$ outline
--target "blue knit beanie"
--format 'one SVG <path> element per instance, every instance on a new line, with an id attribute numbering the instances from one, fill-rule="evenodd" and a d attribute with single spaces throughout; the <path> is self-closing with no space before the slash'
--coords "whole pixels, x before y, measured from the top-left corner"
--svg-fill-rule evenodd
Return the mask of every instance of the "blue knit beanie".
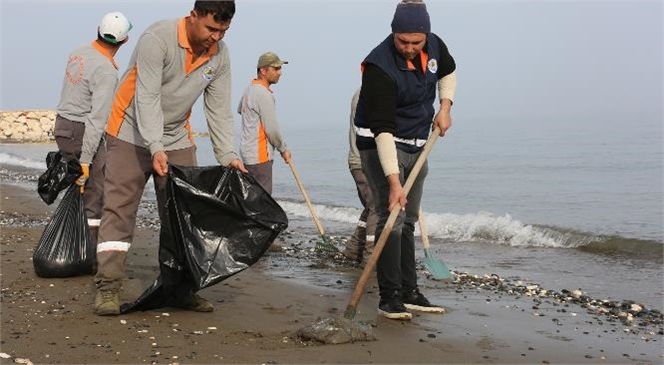
<path id="1" fill-rule="evenodd" d="M 397 6 L 391 26 L 393 33 L 429 33 L 431 30 L 430 18 L 425 3 L 420 0 L 402 0 Z"/>

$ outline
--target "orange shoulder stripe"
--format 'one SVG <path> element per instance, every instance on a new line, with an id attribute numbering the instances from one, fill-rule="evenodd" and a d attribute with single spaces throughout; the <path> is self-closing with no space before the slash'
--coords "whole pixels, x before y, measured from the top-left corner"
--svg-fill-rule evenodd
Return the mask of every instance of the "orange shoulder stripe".
<path id="1" fill-rule="evenodd" d="M 195 146 L 196 145 L 194 136 L 192 128 L 190 121 L 191 115 L 191 110 L 189 110 L 184 128 L 187 130 L 188 138 L 192 144 L 193 145 Z"/>
<path id="2" fill-rule="evenodd" d="M 97 40 L 92 42 L 92 47 L 108 59 L 112 63 L 117 71 L 118 67 L 114 59 L 113 55 L 99 44 L 100 41 Z"/>
<path id="3" fill-rule="evenodd" d="M 137 69 L 135 65 L 117 90 L 113 102 L 107 123 L 106 132 L 112 136 L 117 137 L 125 116 L 125 112 L 135 97 L 136 87 L 135 89 L 136 81 Z"/>
<path id="4" fill-rule="evenodd" d="M 258 132 L 258 162 L 263 163 L 268 161 L 268 140 L 261 120 Z"/>

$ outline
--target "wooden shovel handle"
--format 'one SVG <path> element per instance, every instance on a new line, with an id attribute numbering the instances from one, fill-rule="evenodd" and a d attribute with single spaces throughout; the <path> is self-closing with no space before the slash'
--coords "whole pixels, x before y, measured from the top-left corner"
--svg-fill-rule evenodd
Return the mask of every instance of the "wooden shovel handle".
<path id="1" fill-rule="evenodd" d="M 401 204 L 396 204 L 391 211 L 385 225 L 369 259 L 365 266 L 363 271 L 356 285 L 353 293 L 345 311 L 344 316 L 349 319 L 353 318 L 355 314 L 357 305 L 362 297 L 365 287 L 370 275 L 377 263 L 379 257 L 386 243 L 388 237 L 398 216 L 401 209 Z M 412 186 L 435 143 L 440 134 L 440 130 L 437 126 L 430 136 L 426 144 L 415 163 L 408 178 L 407 179 L 404 186 L 404 193 L 407 196 Z"/>
<path id="2" fill-rule="evenodd" d="M 424 249 L 428 250 L 430 246 L 430 243 L 428 237 L 428 232 L 425 220 L 423 213 L 424 212 L 420 209 L 419 215 L 419 219 L 418 221 L 421 233 L 421 237 Z"/>
<path id="3" fill-rule="evenodd" d="M 298 186 L 303 196 L 313 219 L 314 223 L 320 234 L 323 238 L 325 236 L 325 232 L 312 205 L 308 196 L 302 184 L 299 176 L 292 162 L 292 160 L 288 160 L 287 162 L 292 172 Z"/>

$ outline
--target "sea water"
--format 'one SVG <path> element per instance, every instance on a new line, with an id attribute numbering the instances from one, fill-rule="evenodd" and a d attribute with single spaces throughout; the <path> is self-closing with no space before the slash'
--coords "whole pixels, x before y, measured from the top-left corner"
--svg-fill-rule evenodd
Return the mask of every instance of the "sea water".
<path id="1" fill-rule="evenodd" d="M 434 255 L 444 261 L 451 269 L 473 273 L 492 273 L 531 280 L 553 290 L 580 288 L 596 297 L 636 300 L 661 310 L 664 306 L 663 213 L 662 120 L 640 121 L 637 128 L 620 128 L 621 124 L 589 119 L 561 121 L 524 119 L 496 121 L 474 120 L 457 121 L 445 137 L 439 139 L 428 160 L 429 166 L 422 203 Z M 293 163 L 321 222 L 329 235 L 350 236 L 362 209 L 347 164 L 348 142 L 348 121 L 335 124 L 299 126 L 286 126 L 282 129 L 293 156 Z M 308 208 L 288 166 L 276 153 L 274 168 L 274 196 L 298 227 L 308 227 L 312 236 L 317 234 Z M 46 152 L 55 148 L 55 144 L 0 144 L 0 161 L 4 169 L 14 166 L 43 169 Z M 216 165 L 209 139 L 202 137 L 196 140 L 199 165 Z M 148 200 L 155 198 L 150 184 L 145 195 Z"/>

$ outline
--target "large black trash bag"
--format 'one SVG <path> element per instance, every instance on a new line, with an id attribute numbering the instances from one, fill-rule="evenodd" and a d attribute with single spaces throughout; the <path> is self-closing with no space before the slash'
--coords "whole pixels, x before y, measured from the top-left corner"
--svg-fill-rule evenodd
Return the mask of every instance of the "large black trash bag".
<path id="1" fill-rule="evenodd" d="M 87 220 L 84 208 L 83 200 L 79 185 L 71 184 L 54 213 L 50 221 L 44 230 L 33 255 L 33 263 L 35 272 L 39 277 L 58 278 L 92 274 L 95 260 L 95 248 L 92 247 Z"/>
<path id="2" fill-rule="evenodd" d="M 67 188 L 82 174 L 82 170 L 79 161 L 75 159 L 68 160 L 61 155 L 59 151 L 52 151 L 47 154 L 46 160 L 47 170 L 38 178 L 38 193 L 44 202 L 50 205 L 57 199 L 59 192 Z"/>
<path id="3" fill-rule="evenodd" d="M 234 169 L 219 166 L 205 167 L 183 167 L 170 165 L 167 187 L 167 222 L 162 222 L 159 251 L 160 275 L 136 301 L 120 306 L 123 313 L 136 310 L 146 310 L 178 305 L 181 301 L 201 289 L 218 283 L 246 269 L 260 259 L 281 231 L 287 228 L 288 222 L 286 214 L 276 201 L 251 176 L 245 175 Z"/>

